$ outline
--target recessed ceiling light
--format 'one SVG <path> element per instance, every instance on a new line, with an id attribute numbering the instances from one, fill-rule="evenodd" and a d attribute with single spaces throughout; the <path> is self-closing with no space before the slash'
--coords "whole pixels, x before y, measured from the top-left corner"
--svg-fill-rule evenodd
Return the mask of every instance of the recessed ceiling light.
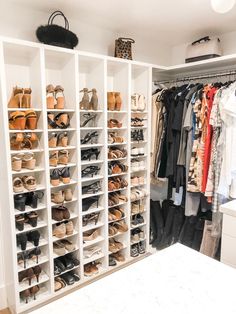
<path id="1" fill-rule="evenodd" d="M 235 4 L 235 2 L 236 0 L 211 0 L 211 4 L 213 9 L 215 12 L 223 14 L 226 13 L 232 9 Z"/>

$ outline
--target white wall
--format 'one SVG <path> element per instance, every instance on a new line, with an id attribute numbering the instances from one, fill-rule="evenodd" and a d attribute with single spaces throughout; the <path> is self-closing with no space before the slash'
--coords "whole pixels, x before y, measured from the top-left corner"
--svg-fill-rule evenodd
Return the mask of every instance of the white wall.
<path id="1" fill-rule="evenodd" d="M 17 2 L 8 4 L 8 1 L 1 1 L 0 8 L 0 35 L 24 39 L 33 41 L 37 41 L 35 31 L 39 25 L 47 24 L 47 20 L 51 12 L 47 12 L 35 11 L 24 6 L 17 4 Z M 120 36 L 126 37 L 133 36 L 130 34 L 126 34 L 114 33 L 108 29 L 99 28 L 88 24 L 83 23 L 78 20 L 72 19 L 68 16 L 71 30 L 75 32 L 79 38 L 79 44 L 76 49 L 114 56 L 114 40 Z M 164 65 L 170 63 L 171 57 L 170 46 L 160 42 L 151 40 L 149 40 L 148 36 L 144 38 L 134 38 L 136 42 L 134 48 L 134 60 L 142 61 Z M 56 22 L 57 23 L 61 23 L 60 17 Z"/>
<path id="2" fill-rule="evenodd" d="M 223 55 L 233 54 L 236 53 L 236 31 L 234 32 L 232 32 L 224 34 L 219 36 L 223 50 Z M 185 44 L 178 45 L 173 47 L 172 50 L 172 54 L 171 63 L 172 65 L 181 64 L 185 62 L 185 53 L 188 43 L 183 43 Z M 198 38 L 194 38 L 193 41 L 197 39 Z"/>

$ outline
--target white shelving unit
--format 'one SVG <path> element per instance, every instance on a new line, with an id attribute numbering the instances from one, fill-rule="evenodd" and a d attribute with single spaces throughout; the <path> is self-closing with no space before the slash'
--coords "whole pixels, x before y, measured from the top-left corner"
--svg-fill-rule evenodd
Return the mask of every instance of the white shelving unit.
<path id="1" fill-rule="evenodd" d="M 3 219 L 6 248 L 4 255 L 6 262 L 6 276 L 9 307 L 14 313 L 20 313 L 82 285 L 127 264 L 137 259 L 130 256 L 131 244 L 131 204 L 129 200 L 131 191 L 131 148 L 131 115 L 131 95 L 135 92 L 146 95 L 147 109 L 140 115 L 149 120 L 151 85 L 151 65 L 56 47 L 7 38 L 0 38 L 0 77 L 1 87 L 0 91 L 1 107 L 1 133 L 3 137 L 0 146 L 3 152 L 1 165 L 2 207 L 6 209 Z M 9 114 L 18 110 L 24 112 L 25 108 L 8 108 L 8 103 L 14 86 L 32 89 L 32 109 L 36 112 L 38 121 L 36 130 L 9 130 L 8 124 Z M 62 240 L 69 240 L 74 246 L 73 252 L 65 251 L 67 256 L 72 255 L 81 263 L 69 271 L 81 277 L 79 281 L 58 291 L 54 291 L 54 279 L 60 275 L 54 275 L 54 262 L 59 257 L 54 250 L 54 244 Z M 13 193 L 12 179 L 32 175 L 36 178 L 37 187 L 34 193 L 42 193 L 36 209 L 26 205 L 25 211 L 15 210 L 14 197 L 19 194 L 29 195 L 27 188 L 19 193 Z M 73 232 L 60 238 L 52 235 L 59 222 L 51 217 L 53 209 L 60 205 L 53 202 L 51 198 L 54 193 L 71 189 L 73 196 L 72 200 L 62 203 L 70 211 L 70 218 L 60 221 L 60 223 L 73 222 Z M 145 231 L 146 252 L 148 251 L 149 203 L 149 164 L 148 123 L 143 128 L 145 142 L 137 144 L 145 147 L 145 154 L 142 158 L 145 162 L 145 168 L 142 173 L 146 182 L 141 186 L 148 192 L 144 202 L 146 211 L 143 215 L 146 222 L 139 227 Z M 18 258 L 35 249 L 34 243 L 27 241 L 26 251 L 17 245 L 17 237 L 36 230 L 41 234 L 38 247 L 41 251 L 37 261 L 26 259 L 26 264 L 18 264 Z M 64 109 L 48 109 L 46 101 L 46 88 L 47 84 L 60 85 L 64 88 L 65 104 Z M 34 132 L 38 138 L 37 144 L 33 149 L 23 150 L 11 149 L 10 140 L 12 136 Z M 12 170 L 11 159 L 14 155 L 33 152 L 36 159 L 36 166 L 34 170 L 23 169 L 19 172 Z M 90 89 L 96 88 L 99 101 L 97 110 L 80 110 L 80 102 L 83 95 L 80 91 L 86 87 Z M 55 116 L 61 112 L 69 114 L 71 124 L 65 129 L 49 129 L 47 117 L 49 113 Z M 112 253 L 109 249 L 109 242 L 114 240 L 122 242 L 123 246 L 119 251 L 125 258 L 125 262 L 117 262 L 117 266 L 109 266 L 109 258 Z M 24 230 L 17 230 L 14 219 L 19 215 L 29 214 L 34 211 L 39 214 L 37 227 L 24 223 Z M 54 186 L 50 182 L 50 176 L 55 169 L 60 171 L 64 168 L 69 168 L 71 181 Z M 121 92 L 122 109 L 113 111 L 107 110 L 107 91 Z M 38 264 L 42 270 L 38 281 L 33 279 L 29 287 L 27 279 L 19 283 L 18 275 Z M 49 163 L 50 155 L 66 149 L 69 154 L 68 164 L 53 166 Z M 68 138 L 68 147 L 48 147 L 50 137 L 66 131 Z M 118 178 L 126 180 L 129 186 L 108 192 L 108 180 L 118 180 Z M 109 226 L 122 221 L 128 226 L 127 232 L 120 232 L 109 237 Z M 108 174 L 109 164 L 118 162 L 128 166 L 127 172 Z M 124 217 L 115 221 L 108 221 L 109 212 L 118 207 L 124 209 Z M 108 158 L 108 150 L 116 148 L 127 150 L 126 156 L 116 159 Z M 127 201 L 123 200 L 119 204 L 109 205 L 109 196 L 119 192 L 127 197 Z M 111 131 L 125 139 L 123 143 L 109 144 L 108 136 Z M 26 303 L 24 291 L 38 285 L 40 289 L 34 298 L 32 294 Z M 92 276 L 85 276 L 85 271 L 90 262 L 97 266 L 99 271 Z M 80 142 L 90 132 L 97 132 L 97 143 Z M 94 166 L 99 168 L 94 177 L 84 176 L 84 168 Z M 108 119 L 116 119 L 122 123 L 122 128 L 107 128 Z M 95 247 L 101 247 L 100 252 L 89 257 L 84 257 L 84 251 Z M 83 211 L 84 204 L 96 195 L 99 202 Z M 83 240 L 84 233 L 98 231 L 98 236 L 88 241 Z M 95 124 L 87 123 L 82 126 L 87 114 L 96 115 Z M 95 155 L 85 158 L 83 152 L 87 151 L 87 155 L 92 148 L 98 152 L 96 160 Z M 100 186 L 98 190 L 85 189 L 98 181 Z M 98 216 L 97 222 L 88 220 L 94 215 Z M 67 274 L 67 269 L 61 275 Z M 132 188 L 141 188 L 138 185 Z M 89 222 L 85 223 L 86 218 Z"/>

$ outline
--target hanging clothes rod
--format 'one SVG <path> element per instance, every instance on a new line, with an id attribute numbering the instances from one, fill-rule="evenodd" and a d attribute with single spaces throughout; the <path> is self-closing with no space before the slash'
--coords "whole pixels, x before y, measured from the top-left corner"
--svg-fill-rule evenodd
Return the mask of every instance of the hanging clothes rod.
<path id="1" fill-rule="evenodd" d="M 200 79 L 211 78 L 232 75 L 236 75 L 236 70 L 230 70 L 232 71 L 223 72 L 208 74 L 201 75 L 195 76 L 188 76 L 180 78 L 177 78 L 173 80 L 166 80 L 158 81 L 154 81 L 154 85 L 165 84 L 170 83 L 174 83 L 188 81 Z"/>

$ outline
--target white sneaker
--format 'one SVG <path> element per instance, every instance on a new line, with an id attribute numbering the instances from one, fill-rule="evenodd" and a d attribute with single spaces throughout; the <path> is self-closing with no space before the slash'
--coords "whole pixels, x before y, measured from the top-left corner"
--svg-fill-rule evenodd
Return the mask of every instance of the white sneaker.
<path id="1" fill-rule="evenodd" d="M 134 160 L 131 161 L 131 171 L 138 171 L 140 167 L 139 166 L 139 161 L 138 161 L 134 159 Z"/>
<path id="2" fill-rule="evenodd" d="M 140 111 L 144 111 L 146 107 L 146 103 L 144 95 L 139 95 L 138 100 L 138 109 L 136 110 Z"/>
<path id="3" fill-rule="evenodd" d="M 138 156 L 139 154 L 139 148 L 135 147 L 134 146 L 131 150 L 131 156 Z"/>
<path id="4" fill-rule="evenodd" d="M 138 103 L 139 95 L 136 93 L 132 95 L 131 98 L 131 110 L 133 111 L 137 111 L 138 109 Z"/>
<path id="5" fill-rule="evenodd" d="M 139 147 L 138 151 L 138 155 L 142 155 L 141 156 L 145 155 L 145 152 L 144 147 Z"/>

